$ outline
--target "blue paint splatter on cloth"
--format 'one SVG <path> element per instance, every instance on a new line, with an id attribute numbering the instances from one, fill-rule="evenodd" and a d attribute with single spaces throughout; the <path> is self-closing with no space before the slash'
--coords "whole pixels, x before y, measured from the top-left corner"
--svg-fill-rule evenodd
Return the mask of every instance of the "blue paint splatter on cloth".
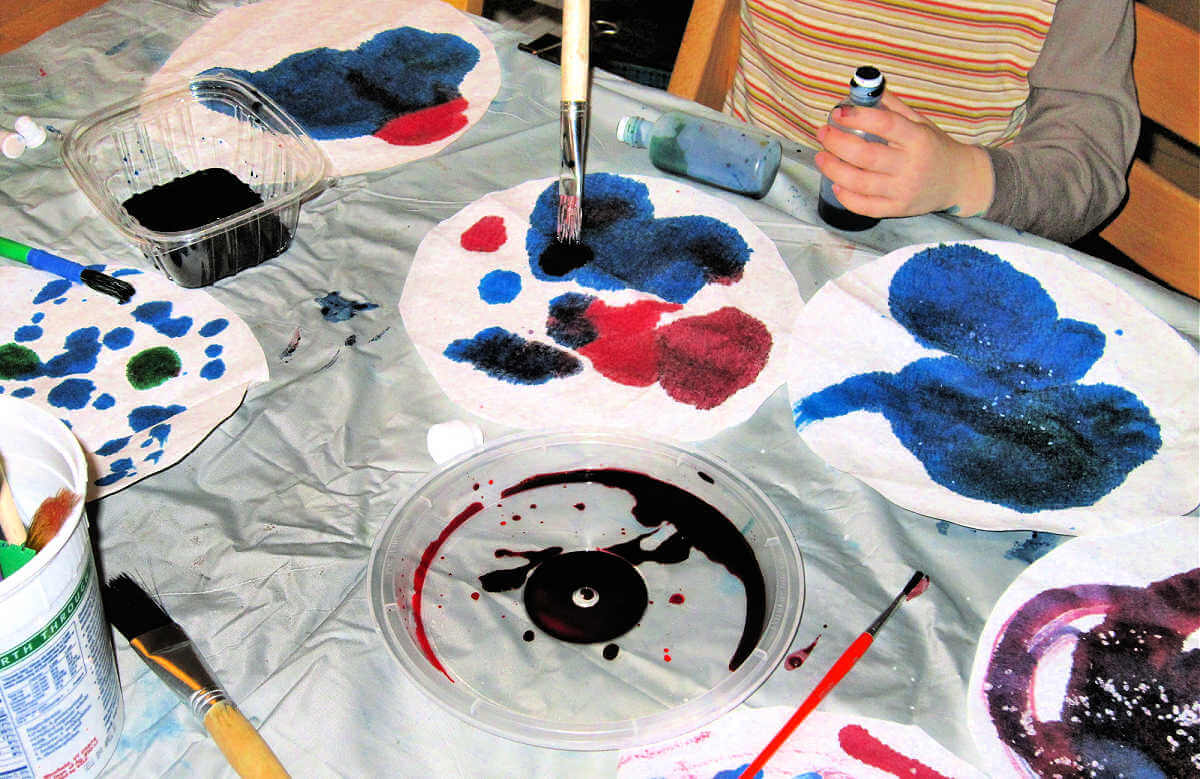
<path id="1" fill-rule="evenodd" d="M 1104 334 L 1090 323 L 1059 317 L 1054 301 L 1034 278 L 1017 270 L 996 255 L 966 244 L 929 248 L 914 255 L 894 274 L 889 290 L 889 311 L 922 345 L 947 352 L 949 356 L 918 359 L 896 373 L 876 372 L 860 374 L 799 400 L 793 407 L 796 428 L 861 409 L 886 416 L 895 436 L 921 461 L 932 480 L 964 496 L 996 503 L 1024 513 L 1092 505 L 1122 483 L 1131 471 L 1154 456 L 1161 446 L 1160 427 L 1144 404 L 1130 391 L 1115 385 L 1078 383 L 1104 351 Z"/>
<path id="2" fill-rule="evenodd" d="M 313 299 L 321 306 L 321 314 L 327 321 L 334 322 L 346 321 L 362 311 L 378 308 L 378 304 L 356 301 L 342 297 L 338 291 L 332 291 L 322 297 Z"/>

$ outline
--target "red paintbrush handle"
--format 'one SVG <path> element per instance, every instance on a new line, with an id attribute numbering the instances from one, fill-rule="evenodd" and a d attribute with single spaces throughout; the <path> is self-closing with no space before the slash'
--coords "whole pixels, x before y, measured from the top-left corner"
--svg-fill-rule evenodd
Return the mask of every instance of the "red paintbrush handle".
<path id="1" fill-rule="evenodd" d="M 780 730 L 741 775 L 740 779 L 751 779 L 790 736 L 799 725 L 817 706 L 820 702 L 838 683 L 863 655 L 873 641 L 873 635 L 864 631 L 840 657 Z"/>

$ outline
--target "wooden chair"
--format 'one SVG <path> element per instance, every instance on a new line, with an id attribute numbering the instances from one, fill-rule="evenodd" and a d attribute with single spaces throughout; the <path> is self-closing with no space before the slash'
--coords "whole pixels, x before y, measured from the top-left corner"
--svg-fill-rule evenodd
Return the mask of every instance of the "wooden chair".
<path id="1" fill-rule="evenodd" d="M 1128 175 L 1129 195 L 1121 209 L 1101 230 L 1099 236 L 1160 280 L 1194 297 L 1200 297 L 1200 204 L 1196 197 L 1167 180 L 1143 161 L 1135 161 Z M 1142 115 L 1194 145 L 1198 143 L 1200 81 L 1196 73 L 1200 59 L 1198 33 L 1139 2 L 1135 4 L 1137 38 L 1134 61 L 1134 72 Z M 668 87 L 668 91 L 720 111 L 732 80 L 740 43 L 740 0 L 695 0 Z"/>

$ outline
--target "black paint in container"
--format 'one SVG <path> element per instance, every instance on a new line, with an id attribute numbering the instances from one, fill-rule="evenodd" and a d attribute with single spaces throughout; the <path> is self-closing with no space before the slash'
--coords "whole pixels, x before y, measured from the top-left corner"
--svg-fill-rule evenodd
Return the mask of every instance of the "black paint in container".
<path id="1" fill-rule="evenodd" d="M 264 202 L 261 196 L 233 173 L 222 168 L 206 168 L 176 178 L 131 196 L 122 203 L 123 208 L 144 228 L 161 233 L 175 234 L 198 231 L 193 241 L 181 235 L 178 247 L 165 252 L 159 259 L 164 271 L 183 287 L 203 286 L 279 255 L 288 248 L 292 235 L 275 210 L 253 213 Z M 245 214 L 245 219 L 236 219 L 237 214 Z"/>

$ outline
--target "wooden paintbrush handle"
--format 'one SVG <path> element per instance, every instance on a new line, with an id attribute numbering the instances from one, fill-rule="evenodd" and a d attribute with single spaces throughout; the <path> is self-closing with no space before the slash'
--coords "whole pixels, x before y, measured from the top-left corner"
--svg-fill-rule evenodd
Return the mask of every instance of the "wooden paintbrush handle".
<path id="1" fill-rule="evenodd" d="M 244 779 L 283 779 L 290 776 L 251 723 L 229 701 L 223 700 L 214 705 L 204 717 L 204 725 L 238 775 Z"/>
<path id="2" fill-rule="evenodd" d="M 588 97 L 589 46 L 590 36 L 590 0 L 564 0 L 563 7 L 561 65 L 562 89 L 562 101 L 586 101 Z"/>
<path id="3" fill-rule="evenodd" d="M 27 530 L 20 517 L 2 463 L 0 463 L 0 531 L 3 535 L 4 540 L 13 545 L 21 545 L 25 543 L 27 536 Z"/>

